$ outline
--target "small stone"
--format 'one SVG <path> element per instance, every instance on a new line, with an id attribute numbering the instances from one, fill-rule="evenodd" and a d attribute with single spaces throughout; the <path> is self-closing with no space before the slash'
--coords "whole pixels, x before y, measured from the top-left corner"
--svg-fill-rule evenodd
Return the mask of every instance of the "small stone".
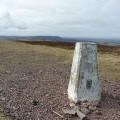
<path id="1" fill-rule="evenodd" d="M 86 115 L 80 111 L 78 110 L 76 111 L 78 116 L 79 116 L 80 120 L 84 120 L 82 119 L 86 118 Z"/>
<path id="2" fill-rule="evenodd" d="M 89 105 L 89 110 L 94 111 L 98 108 L 97 107 L 92 105 L 90 107 Z"/>
<path id="3" fill-rule="evenodd" d="M 11 108 L 15 110 L 17 108 L 14 106 Z"/>
<path id="4" fill-rule="evenodd" d="M 63 114 L 75 115 L 76 113 L 76 111 L 72 109 L 73 110 L 67 109 L 63 109 L 61 110 L 65 113 Z"/>
<path id="5" fill-rule="evenodd" d="M 1 101 L 5 101 L 6 100 L 5 97 L 1 96 L 0 99 Z"/>
<path id="6" fill-rule="evenodd" d="M 87 107 L 88 107 L 93 103 L 89 102 L 84 102 L 80 104 L 82 105 L 80 106 Z"/>
<path id="7" fill-rule="evenodd" d="M 95 106 L 98 108 L 101 108 L 101 105 L 99 104 Z"/>
<path id="8" fill-rule="evenodd" d="M 10 74 L 10 71 L 5 71 L 5 74 Z"/>
<path id="9" fill-rule="evenodd" d="M 96 106 L 100 103 L 97 101 L 96 101 L 92 102 L 93 107 L 94 106 Z"/>
<path id="10" fill-rule="evenodd" d="M 81 112 L 82 112 L 86 115 L 91 111 L 89 109 L 85 107 L 81 107 Z"/>
<path id="11" fill-rule="evenodd" d="M 94 114 L 101 116 L 102 114 L 102 112 L 98 110 L 94 112 L 96 113 Z"/>
<path id="12" fill-rule="evenodd" d="M 30 75 L 34 73 L 32 71 L 28 71 L 28 75 L 29 73 Z"/>
<path id="13" fill-rule="evenodd" d="M 73 109 L 76 111 L 81 109 L 77 106 L 73 106 L 75 107 Z"/>
<path id="14" fill-rule="evenodd" d="M 37 106 L 39 103 L 40 102 L 36 100 L 32 100 L 34 101 L 32 102 L 34 106 Z"/>
<path id="15" fill-rule="evenodd" d="M 72 107 L 76 106 L 76 104 L 72 102 L 69 103 L 70 107 Z"/>
<path id="16" fill-rule="evenodd" d="M 4 91 L 2 90 L 4 89 L 0 88 L 0 92 Z"/>

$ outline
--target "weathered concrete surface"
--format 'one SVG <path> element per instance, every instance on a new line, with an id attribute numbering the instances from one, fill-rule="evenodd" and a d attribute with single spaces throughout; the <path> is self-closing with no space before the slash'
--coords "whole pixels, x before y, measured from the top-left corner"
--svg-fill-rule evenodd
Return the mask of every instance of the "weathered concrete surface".
<path id="1" fill-rule="evenodd" d="M 82 101 L 99 101 L 101 97 L 100 87 L 100 83 L 98 75 L 97 58 L 97 45 L 93 43 L 83 43 L 77 42 L 75 48 L 73 60 L 73 64 L 72 65 L 70 79 L 68 89 L 68 97 L 71 101 L 77 103 L 75 102 Z"/>

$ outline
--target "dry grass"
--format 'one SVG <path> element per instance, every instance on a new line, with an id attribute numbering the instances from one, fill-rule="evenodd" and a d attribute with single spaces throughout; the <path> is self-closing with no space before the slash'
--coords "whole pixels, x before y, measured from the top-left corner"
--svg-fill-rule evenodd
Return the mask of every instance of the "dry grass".
<path id="1" fill-rule="evenodd" d="M 58 57 L 64 61 L 65 60 L 67 60 L 71 58 L 73 51 L 73 50 L 62 49 L 58 47 L 55 47 L 43 45 L 38 45 L 40 44 L 36 45 L 30 44 L 22 42 L 1 42 L 0 45 L 0 53 L 7 56 L 7 57 L 12 58 L 19 54 L 25 54 L 29 55 L 25 57 L 30 57 L 28 56 L 34 53 L 37 55 L 37 54 L 42 55 L 46 57 L 50 55 Z"/>
<path id="2" fill-rule="evenodd" d="M 110 54 L 111 53 L 98 53 L 98 57 L 99 67 L 100 76 L 101 80 L 120 80 L 120 73 L 119 75 L 120 71 L 120 56 L 114 53 Z"/>
<path id="3" fill-rule="evenodd" d="M 54 56 L 54 58 L 59 59 L 59 62 L 64 62 L 68 64 L 71 64 L 72 61 L 74 44 L 69 43 L 67 48 L 67 43 L 55 43 L 37 42 L 10 42 L 6 41 L 8 42 L 0 42 L 0 53 L 1 55 L 6 56 L 4 60 L 4 63 L 0 64 L 0 67 L 6 67 L 4 66 L 8 63 L 13 64 L 19 64 L 21 60 L 20 57 L 20 55 L 24 55 L 24 56 L 28 57 L 29 61 L 30 62 L 34 64 L 41 64 L 39 55 L 41 55 L 41 60 L 42 58 L 43 57 Z M 120 57 L 119 52 L 120 54 L 120 48 L 103 46 L 98 46 L 98 63 L 99 67 L 100 77 L 102 80 L 108 79 L 115 80 L 120 80 L 119 77 L 120 79 Z M 34 54 L 33 58 L 32 55 L 32 54 Z M 2 60 L 2 56 L 1 57 Z M 49 60 L 48 61 L 49 63 Z"/>

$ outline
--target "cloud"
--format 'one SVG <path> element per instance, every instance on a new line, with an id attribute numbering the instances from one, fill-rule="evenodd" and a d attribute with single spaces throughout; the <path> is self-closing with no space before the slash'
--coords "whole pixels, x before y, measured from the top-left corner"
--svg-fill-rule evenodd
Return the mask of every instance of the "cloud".
<path id="1" fill-rule="evenodd" d="M 58 35 L 72 37 L 86 37 L 90 38 L 94 37 L 99 38 L 120 38 L 120 33 L 119 35 L 120 29 L 120 1 L 118 0 L 65 0 L 15 0 L 1 0 L 0 3 L 0 9 L 1 7 L 2 11 L 0 14 L 0 34 L 25 35 Z M 7 32 L 4 32 L 4 29 L 7 29 Z"/>
<path id="2" fill-rule="evenodd" d="M 11 18 L 10 14 L 6 11 L 1 11 L 0 9 L 0 30 L 4 29 L 2 30 L 6 29 L 5 30 L 12 27 L 15 27 L 14 23 Z"/>
<path id="3" fill-rule="evenodd" d="M 0 31 L 6 31 L 8 29 L 12 29 L 10 28 L 14 29 L 12 28 L 17 29 L 26 29 L 26 26 L 24 25 L 20 22 L 14 22 L 14 21 L 11 16 L 9 12 L 5 10 L 0 9 Z"/>

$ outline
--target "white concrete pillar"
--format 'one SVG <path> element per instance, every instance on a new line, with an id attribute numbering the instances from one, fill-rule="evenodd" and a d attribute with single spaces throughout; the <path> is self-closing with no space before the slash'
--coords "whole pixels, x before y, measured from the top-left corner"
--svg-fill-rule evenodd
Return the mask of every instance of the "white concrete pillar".
<path id="1" fill-rule="evenodd" d="M 70 79 L 68 89 L 68 98 L 69 98 L 71 102 L 75 102 L 76 103 L 80 101 L 99 101 L 101 97 L 100 87 L 100 83 L 98 75 L 97 57 L 97 45 L 94 43 L 87 42 L 83 43 L 77 42 L 75 46 L 75 48 L 73 60 L 71 71 Z"/>

